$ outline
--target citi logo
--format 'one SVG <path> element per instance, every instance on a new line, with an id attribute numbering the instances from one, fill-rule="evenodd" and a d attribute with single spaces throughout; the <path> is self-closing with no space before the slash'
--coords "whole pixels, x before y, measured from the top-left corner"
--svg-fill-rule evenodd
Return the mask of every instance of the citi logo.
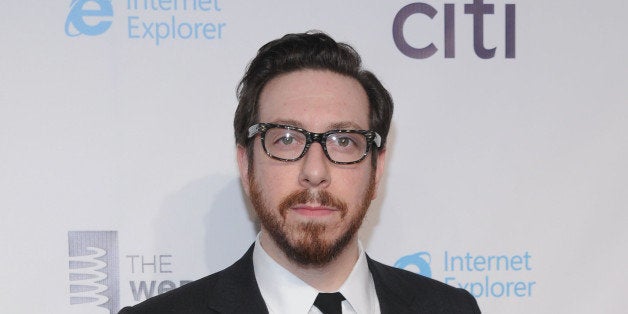
<path id="1" fill-rule="evenodd" d="M 112 26 L 113 10 L 111 0 L 72 0 L 69 13 L 66 20 L 65 27 L 65 34 L 71 37 L 75 37 L 83 34 L 84 35 L 93 36 L 100 35 L 107 31 Z"/>
<path id="2" fill-rule="evenodd" d="M 432 273 L 430 265 L 431 263 L 431 257 L 430 253 L 424 251 L 413 254 L 404 256 L 399 259 L 394 265 L 394 267 L 407 270 L 412 272 L 417 273 L 423 276 L 431 278 L 432 277 Z"/>
<path id="3" fill-rule="evenodd" d="M 416 59 L 425 59 L 434 55 L 440 49 L 432 42 L 422 47 L 416 47 L 409 43 L 404 34 L 408 18 L 416 15 L 433 19 L 440 12 L 428 3 L 417 2 L 409 4 L 400 9 L 394 18 L 392 30 L 394 42 L 399 51 L 408 57 Z M 482 0 L 474 0 L 470 3 L 464 4 L 464 15 L 472 15 L 473 27 L 473 47 L 475 55 L 483 59 L 490 59 L 494 57 L 498 47 L 486 48 L 485 38 L 485 24 L 484 19 L 485 15 L 495 15 L 495 5 L 486 3 Z M 455 24 L 458 19 L 463 17 L 456 16 L 456 3 L 445 3 L 443 7 L 444 14 L 443 48 L 445 58 L 456 58 L 456 29 Z M 504 58 L 513 59 L 516 55 L 516 4 L 505 4 L 504 9 L 497 12 L 504 17 L 504 31 L 505 37 L 503 43 Z"/>
<path id="4" fill-rule="evenodd" d="M 108 311 L 105 313 L 116 314 L 120 308 L 119 295 L 119 267 L 117 231 L 69 231 L 68 236 L 69 258 L 69 293 L 70 303 L 77 313 L 86 313 L 101 307 Z"/>

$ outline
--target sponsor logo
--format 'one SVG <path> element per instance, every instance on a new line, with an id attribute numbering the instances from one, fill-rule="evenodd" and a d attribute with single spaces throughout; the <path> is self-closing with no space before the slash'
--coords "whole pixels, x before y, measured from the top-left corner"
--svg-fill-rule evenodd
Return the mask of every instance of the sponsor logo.
<path id="1" fill-rule="evenodd" d="M 107 31 L 112 26 L 113 8 L 110 0 L 72 0 L 69 13 L 66 19 L 65 28 L 66 35 L 73 37 L 81 35 L 86 35 L 93 36 L 100 35 Z"/>
<path id="2" fill-rule="evenodd" d="M 110 313 L 117 313 L 119 309 L 119 267 L 117 231 L 69 231 L 68 236 L 69 260 L 69 296 L 72 307 L 77 308 L 77 312 L 85 312 L 96 307 L 102 307 Z"/>
<path id="3" fill-rule="evenodd" d="M 407 21 L 411 18 L 422 19 L 426 17 L 432 20 L 440 13 L 435 7 L 427 3 L 417 2 L 406 5 L 400 9 L 394 18 L 392 29 L 394 43 L 400 52 L 408 57 L 416 59 L 424 59 L 429 58 L 436 54 L 439 49 L 430 36 L 426 30 L 408 27 Z M 487 48 L 485 40 L 485 27 L 489 24 L 485 22 L 485 16 L 495 14 L 495 5 L 486 3 L 482 0 L 473 0 L 473 2 L 464 4 L 464 15 L 471 15 L 473 26 L 473 48 L 477 57 L 488 59 L 495 57 L 498 47 Z M 456 16 L 456 3 L 445 3 L 443 7 L 443 49 L 445 58 L 456 58 L 456 22 L 462 17 Z M 503 25 L 505 36 L 503 43 L 504 57 L 508 59 L 516 58 L 516 8 L 515 4 L 505 4 L 504 9 L 497 12 L 503 15 L 504 21 Z M 409 37 L 427 38 L 429 44 L 422 46 L 412 43 Z M 415 35 L 408 37 L 407 33 Z"/>
<path id="4" fill-rule="evenodd" d="M 427 252 L 420 252 L 413 254 L 404 256 L 399 259 L 394 265 L 395 267 L 408 270 L 417 273 L 426 277 L 432 277 L 432 273 L 430 265 L 431 261 L 431 255 Z"/>
<path id="5" fill-rule="evenodd" d="M 398 259 L 394 266 L 442 281 L 449 285 L 467 290 L 476 298 L 532 298 L 537 282 L 534 278 L 532 255 L 527 251 L 515 254 L 506 253 L 494 254 L 475 254 L 468 252 L 461 254 L 453 253 L 447 250 L 440 254 L 442 260 L 432 263 L 432 255 L 427 252 L 420 252 L 404 256 Z"/>
<path id="6" fill-rule="evenodd" d="M 220 18 L 223 9 L 218 0 L 127 0 L 120 3 L 116 8 L 115 18 L 118 31 L 116 34 L 126 36 L 127 39 L 134 40 L 147 41 L 159 46 L 165 42 L 198 40 L 203 41 L 213 41 L 223 39 L 227 23 Z M 80 35 L 99 36 L 109 30 L 114 22 L 114 9 L 110 0 L 72 0 L 65 25 L 66 36 L 75 37 Z"/>

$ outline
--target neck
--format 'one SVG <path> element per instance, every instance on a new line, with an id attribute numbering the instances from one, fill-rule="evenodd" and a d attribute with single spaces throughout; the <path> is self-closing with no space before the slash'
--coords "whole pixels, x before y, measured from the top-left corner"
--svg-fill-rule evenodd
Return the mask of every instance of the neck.
<path id="1" fill-rule="evenodd" d="M 357 236 L 354 236 L 346 247 L 339 253 L 337 257 L 328 263 L 322 266 L 316 266 L 302 265 L 290 259 L 286 255 L 262 227 L 260 238 L 260 243 L 267 254 L 283 267 L 312 287 L 322 292 L 336 292 L 346 280 L 350 274 L 358 259 L 359 252 Z"/>

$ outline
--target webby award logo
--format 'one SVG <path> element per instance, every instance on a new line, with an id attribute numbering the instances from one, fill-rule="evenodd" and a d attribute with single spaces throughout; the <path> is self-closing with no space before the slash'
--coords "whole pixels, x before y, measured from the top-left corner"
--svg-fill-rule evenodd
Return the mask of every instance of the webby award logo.
<path id="1" fill-rule="evenodd" d="M 68 231 L 69 262 L 69 299 L 73 313 L 106 313 L 115 314 L 120 310 L 119 285 L 119 273 L 118 240 L 116 231 Z"/>

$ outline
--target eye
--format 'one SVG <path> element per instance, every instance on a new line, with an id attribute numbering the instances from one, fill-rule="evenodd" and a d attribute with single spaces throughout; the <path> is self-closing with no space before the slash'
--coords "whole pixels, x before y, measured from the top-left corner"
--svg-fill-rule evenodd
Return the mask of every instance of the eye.
<path id="1" fill-rule="evenodd" d="M 353 150 L 358 150 L 362 149 L 364 140 L 364 136 L 360 134 L 348 133 L 337 133 L 335 134 L 331 134 L 328 138 L 327 144 L 328 148 L 346 151 Z"/>
<path id="2" fill-rule="evenodd" d="M 280 138 L 279 138 L 278 142 L 279 142 L 284 145 L 289 145 L 293 143 L 294 141 L 294 137 L 289 134 L 286 134 L 286 135 Z"/>
<path id="3" fill-rule="evenodd" d="M 270 139 L 270 143 L 274 146 L 279 148 L 282 147 L 286 148 L 301 144 L 301 142 L 305 142 L 302 139 L 303 136 L 299 133 L 295 133 L 295 131 L 289 130 L 273 129 L 267 133 L 267 137 Z"/>
<path id="4" fill-rule="evenodd" d="M 353 144 L 354 144 L 352 139 L 348 137 L 338 137 L 337 136 L 336 141 L 338 145 L 338 146 L 343 147 L 347 147 Z"/>

